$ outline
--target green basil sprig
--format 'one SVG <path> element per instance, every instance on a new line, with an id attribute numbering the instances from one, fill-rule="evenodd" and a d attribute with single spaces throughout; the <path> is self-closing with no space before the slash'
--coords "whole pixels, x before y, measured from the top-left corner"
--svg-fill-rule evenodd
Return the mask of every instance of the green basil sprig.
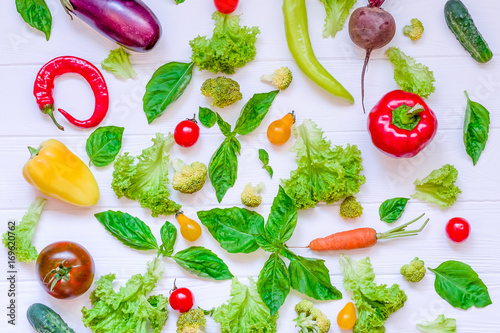
<path id="1" fill-rule="evenodd" d="M 97 128 L 89 137 L 86 143 L 86 151 L 90 159 L 90 164 L 93 164 L 98 167 L 102 167 L 108 165 L 114 161 L 121 148 L 124 129 L 123 127 L 109 126 Z"/>
<path id="2" fill-rule="evenodd" d="M 177 100 L 183 93 L 191 80 L 194 63 L 170 62 L 157 69 L 146 86 L 146 91 L 143 100 L 143 108 L 149 124 L 154 120 L 163 114 L 168 105 Z"/>
<path id="3" fill-rule="evenodd" d="M 199 106 L 199 115 L 198 117 L 203 126 L 210 128 L 214 126 L 216 122 L 217 118 L 216 113 L 209 108 Z"/>
<path id="4" fill-rule="evenodd" d="M 392 223 L 398 220 L 402 215 L 404 211 L 408 201 L 411 199 L 405 198 L 397 197 L 399 198 L 395 198 L 389 199 L 383 202 L 379 208 L 379 212 L 380 220 L 388 223 Z"/>
<path id="5" fill-rule="evenodd" d="M 463 129 L 464 133 L 464 142 L 467 154 L 471 157 L 475 166 L 481 154 L 485 148 L 489 133 L 490 117 L 489 111 L 480 104 L 476 102 L 471 101 L 467 92 L 465 92 L 468 102 L 465 114 L 464 125 Z"/>
<path id="6" fill-rule="evenodd" d="M 263 167 L 262 168 L 266 170 L 269 174 L 272 179 L 273 175 L 273 170 L 271 166 L 269 166 L 269 154 L 263 149 L 259 149 L 259 158 L 262 163 L 263 163 Z"/>
<path id="7" fill-rule="evenodd" d="M 260 125 L 264 118 L 266 116 L 271 105 L 279 91 L 280 90 L 276 90 L 266 93 L 262 93 L 254 94 L 252 98 L 246 103 L 241 111 L 238 119 L 235 126 L 234 132 L 240 135 L 245 135 L 250 133 L 256 129 Z"/>
<path id="8" fill-rule="evenodd" d="M 438 294 L 452 306 L 466 310 L 473 306 L 479 308 L 484 307 L 492 303 L 486 286 L 479 277 L 477 273 L 467 264 L 457 261 L 450 260 L 442 263 L 435 269 L 430 268 L 428 269 L 436 274 L 435 285 L 435 289 Z"/>
<path id="9" fill-rule="evenodd" d="M 177 229 L 167 220 L 160 230 L 162 245 L 158 246 L 156 239 L 147 225 L 141 220 L 126 213 L 108 210 L 108 211 L 94 214 L 98 221 L 115 237 L 125 245 L 138 250 L 158 250 L 158 255 L 169 257 L 175 261 L 183 268 L 189 272 L 198 276 L 218 280 L 225 280 L 233 277 L 225 263 L 213 252 L 203 247 L 197 246 L 193 246 L 178 252 L 174 254 L 174 247 L 177 236 Z"/>
<path id="10" fill-rule="evenodd" d="M 52 17 L 49 8 L 44 0 L 16 0 L 16 6 L 17 10 L 20 14 L 24 21 L 32 27 L 44 33 L 48 42 L 50 37 L 51 29 Z"/>

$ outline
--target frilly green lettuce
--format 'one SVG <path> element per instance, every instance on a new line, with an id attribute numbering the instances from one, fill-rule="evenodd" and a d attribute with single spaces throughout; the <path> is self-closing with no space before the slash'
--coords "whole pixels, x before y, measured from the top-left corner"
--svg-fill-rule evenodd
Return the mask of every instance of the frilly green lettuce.
<path id="1" fill-rule="evenodd" d="M 426 177 L 422 180 L 415 180 L 416 192 L 411 197 L 439 205 L 443 209 L 450 207 L 456 202 L 458 195 L 463 192 L 455 185 L 458 175 L 458 170 L 453 165 L 447 164 L 438 169 L 434 170 Z"/>
<path id="2" fill-rule="evenodd" d="M 417 324 L 417 328 L 422 332 L 427 333 L 452 333 L 456 332 L 456 320 L 452 318 L 446 318 L 442 313 L 434 321 L 430 322 L 425 321 Z"/>
<path id="3" fill-rule="evenodd" d="M 354 6 L 357 0 L 319 0 L 324 4 L 327 16 L 326 16 L 324 29 L 323 33 L 323 37 L 326 38 L 330 36 L 335 37 L 336 33 L 342 30 L 345 22 L 349 16 L 349 12 Z"/>
<path id="4" fill-rule="evenodd" d="M 101 67 L 106 70 L 112 73 L 117 77 L 123 79 L 135 78 L 137 75 L 133 69 L 129 57 L 130 55 L 121 47 L 115 50 L 111 50 L 107 58 L 101 62 Z"/>

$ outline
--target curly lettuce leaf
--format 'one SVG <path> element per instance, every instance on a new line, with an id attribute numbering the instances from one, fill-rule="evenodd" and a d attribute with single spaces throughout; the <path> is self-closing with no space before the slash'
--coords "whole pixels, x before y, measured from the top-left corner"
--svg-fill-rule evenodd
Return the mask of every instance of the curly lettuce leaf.
<path id="1" fill-rule="evenodd" d="M 452 318 L 446 318 L 442 313 L 433 321 L 424 321 L 416 325 L 420 332 L 428 333 L 452 333 L 456 332 L 456 320 Z"/>
<path id="2" fill-rule="evenodd" d="M 455 185 L 458 175 L 458 170 L 453 165 L 447 164 L 438 169 L 434 170 L 426 177 L 422 180 L 417 179 L 414 183 L 416 187 L 416 193 L 410 196 L 416 199 L 420 199 L 428 202 L 437 204 L 443 209 L 450 207 L 456 202 L 458 195 L 463 192 Z"/>
<path id="3" fill-rule="evenodd" d="M 169 151 L 174 141 L 172 134 L 165 136 L 158 132 L 152 140 L 154 144 L 150 147 L 143 150 L 141 155 L 137 156 L 138 163 L 134 164 L 136 157 L 130 156 L 126 153 L 118 157 L 114 164 L 113 179 L 111 185 L 116 195 L 120 198 L 124 196 L 129 199 L 138 201 L 142 207 L 151 209 L 154 217 L 161 214 L 166 215 L 171 215 L 178 211 L 182 206 L 169 199 L 170 192 L 167 187 L 168 178 Z"/>
<path id="4" fill-rule="evenodd" d="M 88 309 L 85 306 L 82 310 L 83 318 L 83 323 L 95 333 L 116 333 L 120 332 L 153 333 L 160 333 L 168 317 L 168 298 L 162 295 L 158 295 L 147 297 L 152 291 L 164 273 L 165 263 L 159 259 L 155 258 L 147 264 L 147 271 L 144 275 L 138 274 L 134 275 L 127 281 L 126 285 L 120 288 L 118 292 L 115 291 L 112 284 L 115 279 L 115 274 L 108 274 L 103 276 L 95 283 L 96 287 L 90 296 L 91 303 L 93 307 Z"/>
<path id="5" fill-rule="evenodd" d="M 39 221 L 43 208 L 47 200 L 38 196 L 31 204 L 19 223 L 15 228 L 15 230 L 10 233 L 10 235 L 15 234 L 15 241 L 14 251 L 17 262 L 31 262 L 36 260 L 38 256 L 38 252 L 31 242 L 37 225 Z M 7 249 L 11 248 L 9 239 L 9 230 L 3 236 L 2 242 Z"/>
<path id="6" fill-rule="evenodd" d="M 293 131 L 297 139 L 291 151 L 297 153 L 297 169 L 291 172 L 290 178 L 282 181 L 282 185 L 288 195 L 295 201 L 297 209 L 314 208 L 318 202 L 322 201 L 330 204 L 341 199 L 358 193 L 361 185 L 365 183 L 365 177 L 359 173 L 363 170 L 360 150 L 354 145 L 347 145 L 347 147 L 337 146 L 331 147 L 331 143 L 325 139 L 323 133 L 312 120 L 305 120 L 300 126 L 295 127 Z"/>
<path id="7" fill-rule="evenodd" d="M 435 80 L 433 72 L 426 66 L 416 62 L 414 58 L 408 56 L 398 48 L 394 47 L 390 47 L 386 52 L 387 55 L 390 61 L 395 67 L 394 78 L 397 83 L 403 90 L 414 93 L 422 97 L 427 98 L 435 91 L 435 87 L 433 83 Z"/>
<path id="8" fill-rule="evenodd" d="M 269 308 L 264 303 L 258 293 L 256 284 L 251 277 L 249 286 L 241 283 L 235 278 L 233 278 L 231 292 L 231 297 L 227 303 L 223 304 L 214 311 L 213 315 L 213 319 L 220 324 L 222 333 L 248 333 L 252 332 L 273 333 L 277 332 L 277 326 L 278 312 L 271 317 Z"/>
<path id="9" fill-rule="evenodd" d="M 256 46 L 257 36 L 260 32 L 257 26 L 251 28 L 244 26 L 240 26 L 239 20 L 239 15 L 234 15 L 222 14 L 217 11 L 212 14 L 212 19 L 216 21 L 213 35 L 210 40 L 205 36 L 198 36 L 189 42 L 193 52 L 191 59 L 201 70 L 208 70 L 214 73 L 222 72 L 226 74 L 235 74 L 235 68 L 243 67 L 249 62 L 253 61 L 256 55 Z"/>
<path id="10" fill-rule="evenodd" d="M 335 37 L 336 33 L 342 30 L 345 22 L 349 16 L 349 12 L 354 6 L 357 0 L 320 0 L 325 7 L 326 12 L 326 16 L 323 34 L 323 38 L 331 37 Z"/>
<path id="11" fill-rule="evenodd" d="M 389 315 L 403 307 L 407 297 L 404 291 L 400 289 L 399 284 L 393 284 L 390 288 L 385 285 L 378 285 L 374 283 L 375 275 L 369 257 L 356 261 L 346 255 L 341 255 L 340 260 L 340 266 L 344 276 L 343 284 L 345 289 L 353 294 L 352 298 L 356 304 L 358 318 L 353 329 L 353 333 L 382 333 L 386 331 L 384 325 Z"/>
<path id="12" fill-rule="evenodd" d="M 115 50 L 111 50 L 107 58 L 101 62 L 101 67 L 115 75 L 117 77 L 123 79 L 135 78 L 137 74 L 133 69 L 129 58 L 130 54 L 125 51 L 122 47 Z"/>

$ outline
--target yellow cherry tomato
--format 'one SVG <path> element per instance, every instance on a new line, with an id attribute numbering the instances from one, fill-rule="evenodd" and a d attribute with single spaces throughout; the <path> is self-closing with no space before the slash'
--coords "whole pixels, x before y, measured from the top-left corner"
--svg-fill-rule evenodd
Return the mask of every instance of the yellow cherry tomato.
<path id="1" fill-rule="evenodd" d="M 189 241 L 195 241 L 201 236 L 202 230 L 200 225 L 195 221 L 189 218 L 181 211 L 177 213 L 176 212 L 176 217 L 179 224 L 181 233 L 184 238 Z"/>
<path id="2" fill-rule="evenodd" d="M 353 328 L 356 322 L 356 310 L 354 305 L 351 301 L 345 305 L 345 306 L 339 313 L 337 317 L 337 323 L 340 328 L 344 330 L 348 330 Z"/>
<path id="3" fill-rule="evenodd" d="M 293 112 L 287 114 L 282 118 L 274 121 L 270 124 L 267 130 L 267 136 L 269 141 L 273 144 L 277 145 L 281 145 L 287 142 L 291 135 L 291 128 L 295 121 L 295 118 Z"/>

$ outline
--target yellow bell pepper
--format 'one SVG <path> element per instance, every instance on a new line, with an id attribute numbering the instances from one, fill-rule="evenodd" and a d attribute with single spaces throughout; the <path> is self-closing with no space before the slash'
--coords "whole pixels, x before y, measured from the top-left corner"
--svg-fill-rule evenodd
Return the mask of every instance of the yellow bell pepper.
<path id="1" fill-rule="evenodd" d="M 86 164 L 69 150 L 64 144 L 53 138 L 42 143 L 38 149 L 28 147 L 32 156 L 23 168 L 23 175 L 27 182 L 43 193 L 49 196 L 77 206 L 91 206 L 97 203 L 99 199 L 99 189 L 96 180 Z"/>

